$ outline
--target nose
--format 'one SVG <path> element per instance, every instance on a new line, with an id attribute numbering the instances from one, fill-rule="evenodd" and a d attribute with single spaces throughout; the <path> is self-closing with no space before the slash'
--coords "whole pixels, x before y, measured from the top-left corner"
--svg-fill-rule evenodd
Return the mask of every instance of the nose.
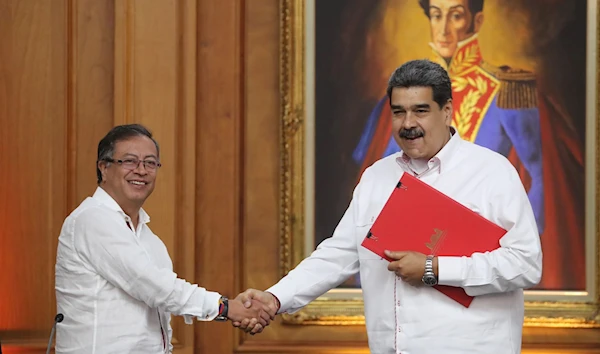
<path id="1" fill-rule="evenodd" d="M 145 165 L 143 161 L 139 161 L 138 165 L 137 166 L 134 170 L 134 172 L 140 175 L 144 175 L 148 174 L 148 171 L 146 170 Z"/>
<path id="2" fill-rule="evenodd" d="M 447 14 L 443 14 L 445 15 L 440 16 L 439 28 L 441 29 L 441 34 L 444 36 L 446 36 L 450 34 L 450 26 L 449 15 Z"/>
<path id="3" fill-rule="evenodd" d="M 407 112 L 405 118 L 402 123 L 402 128 L 406 129 L 410 129 L 416 127 L 416 117 L 411 113 L 413 112 Z"/>

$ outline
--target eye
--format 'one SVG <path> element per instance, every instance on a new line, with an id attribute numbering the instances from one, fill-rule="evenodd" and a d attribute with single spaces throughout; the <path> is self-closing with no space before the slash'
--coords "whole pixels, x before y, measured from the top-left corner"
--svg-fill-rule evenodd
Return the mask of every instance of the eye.
<path id="1" fill-rule="evenodd" d="M 127 160 L 123 160 L 123 163 L 126 164 L 137 164 L 137 160 L 129 159 L 125 159 Z"/>
<path id="2" fill-rule="evenodd" d="M 156 167 L 157 166 L 157 162 L 152 160 L 148 160 L 146 161 L 145 162 L 146 166 L 148 166 L 152 168 Z"/>
<path id="3" fill-rule="evenodd" d="M 462 20 L 464 16 L 462 15 L 464 14 L 458 13 L 454 13 L 452 16 L 452 17 L 454 21 L 458 21 Z"/>
<path id="4" fill-rule="evenodd" d="M 430 18 L 433 20 L 440 20 L 441 18 L 441 13 L 439 11 L 435 11 L 437 12 L 430 13 Z"/>

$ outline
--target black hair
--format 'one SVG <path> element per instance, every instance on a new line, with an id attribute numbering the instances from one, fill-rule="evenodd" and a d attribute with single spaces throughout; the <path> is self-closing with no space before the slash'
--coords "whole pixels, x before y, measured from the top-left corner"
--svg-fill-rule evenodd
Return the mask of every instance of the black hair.
<path id="1" fill-rule="evenodd" d="M 479 12 L 483 12 L 484 0 L 469 0 L 467 1 L 469 10 L 473 16 Z M 429 14 L 430 0 L 420 0 L 418 1 L 420 6 L 429 18 Z"/>

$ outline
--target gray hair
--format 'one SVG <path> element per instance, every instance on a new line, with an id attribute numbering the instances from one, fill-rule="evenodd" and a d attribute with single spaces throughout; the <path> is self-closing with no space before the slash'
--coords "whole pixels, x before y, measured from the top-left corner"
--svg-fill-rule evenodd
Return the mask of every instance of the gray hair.
<path id="1" fill-rule="evenodd" d="M 394 71 L 388 82 L 387 94 L 391 105 L 391 96 L 393 88 L 426 87 L 432 87 L 433 99 L 441 108 L 452 99 L 452 92 L 451 81 L 447 72 L 441 65 L 428 60 L 413 60 L 405 63 Z"/>

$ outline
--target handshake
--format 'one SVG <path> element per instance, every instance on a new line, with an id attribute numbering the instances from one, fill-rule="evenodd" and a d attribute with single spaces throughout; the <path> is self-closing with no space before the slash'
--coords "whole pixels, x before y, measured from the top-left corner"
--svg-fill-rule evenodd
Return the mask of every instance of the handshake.
<path id="1" fill-rule="evenodd" d="M 249 289 L 238 295 L 235 299 L 229 300 L 227 316 L 232 322 L 234 327 L 237 327 L 252 335 L 262 332 L 265 327 L 274 319 L 280 307 L 279 300 L 273 294 L 253 289 Z"/>

